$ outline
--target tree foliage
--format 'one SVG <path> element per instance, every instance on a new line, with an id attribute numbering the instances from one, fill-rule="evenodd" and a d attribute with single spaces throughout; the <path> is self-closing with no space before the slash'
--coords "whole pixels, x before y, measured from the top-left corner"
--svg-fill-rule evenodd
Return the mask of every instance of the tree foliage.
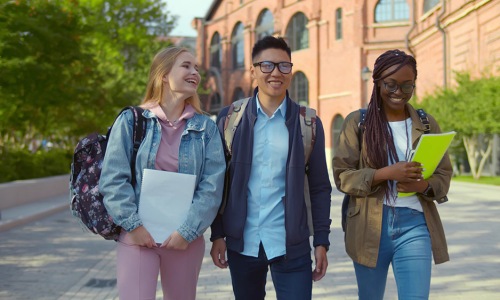
<path id="1" fill-rule="evenodd" d="M 0 79 L 0 131 L 4 141 L 9 140 L 13 145 L 26 146 L 32 140 L 49 134 L 53 123 L 57 120 L 65 121 L 67 119 L 62 113 L 60 108 L 65 106 L 68 98 L 74 96 L 81 76 L 81 66 L 90 64 L 90 58 L 83 55 L 80 40 L 83 34 L 88 30 L 81 20 L 64 7 L 55 2 L 45 1 L 10 1 L 2 4 L 0 19 L 0 68 L 2 72 Z"/>
<path id="2" fill-rule="evenodd" d="M 456 73 L 457 86 L 452 88 L 440 90 L 434 94 L 426 97 L 422 100 L 421 105 L 433 115 L 438 121 L 443 131 L 456 131 L 458 139 L 461 140 L 465 149 L 473 178 L 479 178 L 480 177 L 484 167 L 492 152 L 494 135 L 500 133 L 500 123 L 498 120 L 500 113 L 500 77 L 496 76 L 487 76 L 477 79 L 472 79 L 468 73 Z"/>
<path id="3" fill-rule="evenodd" d="M 154 54 L 169 43 L 156 38 L 160 35 L 166 36 L 176 22 L 164 12 L 164 5 L 161 1 L 143 0 L 122 0 L 112 1 L 98 0 L 62 1 L 30 0 L 24 1 L 5 1 L 1 4 L 0 25 L 0 66 L 2 73 L 0 80 L 0 131 L 3 142 L 14 138 L 17 145 L 27 145 L 30 140 L 46 137 L 62 141 L 68 137 L 81 135 L 93 130 L 104 130 L 122 106 L 139 102 L 145 86 L 148 68 Z"/>
<path id="4" fill-rule="evenodd" d="M 149 67 L 155 52 L 171 44 L 158 36 L 167 36 L 175 24 L 175 18 L 170 17 L 163 1 L 150 0 L 20 0 L 12 1 L 0 0 L 0 134 L 0 156 L 4 157 L 6 152 L 36 150 L 41 140 L 49 140 L 57 147 L 71 151 L 79 138 L 93 131 L 104 132 L 124 105 L 139 104 L 145 89 Z"/>

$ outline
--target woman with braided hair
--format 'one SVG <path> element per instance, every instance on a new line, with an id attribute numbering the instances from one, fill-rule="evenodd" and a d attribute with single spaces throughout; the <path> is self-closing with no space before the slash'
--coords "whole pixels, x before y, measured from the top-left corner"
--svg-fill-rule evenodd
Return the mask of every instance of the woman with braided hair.
<path id="1" fill-rule="evenodd" d="M 374 65 L 373 78 L 374 86 L 364 122 L 360 125 L 360 112 L 356 111 L 349 114 L 345 119 L 341 133 L 335 144 L 335 154 L 333 161 L 335 183 L 339 190 L 351 196 L 348 205 L 345 243 L 346 251 L 353 261 L 358 285 L 359 299 L 383 299 L 389 265 L 392 264 L 397 286 L 399 299 L 429 299 L 432 255 L 436 264 L 443 263 L 449 260 L 446 241 L 443 228 L 435 203 L 445 202 L 452 174 L 452 167 L 447 153 L 431 177 L 424 180 L 422 174 L 424 166 L 417 162 L 409 162 L 411 151 L 416 145 L 425 128 L 416 111 L 408 102 L 412 96 L 417 76 L 416 60 L 401 50 L 390 50 L 379 56 Z M 434 118 L 428 115 L 431 133 L 441 132 Z M 398 197 L 398 192 L 415 193 L 411 196 Z"/>

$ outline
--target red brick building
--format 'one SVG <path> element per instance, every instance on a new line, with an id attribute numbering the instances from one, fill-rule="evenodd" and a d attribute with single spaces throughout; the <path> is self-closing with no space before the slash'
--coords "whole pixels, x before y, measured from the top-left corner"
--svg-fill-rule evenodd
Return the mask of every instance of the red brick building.
<path id="1" fill-rule="evenodd" d="M 431 92 L 436 88 L 453 84 L 454 71 L 467 70 L 476 75 L 485 72 L 500 73 L 500 0 L 268 0 L 214 0 L 205 17 L 192 21 L 198 32 L 197 55 L 203 69 L 207 70 L 209 87 L 212 94 L 204 100 L 205 109 L 214 114 L 234 100 L 251 95 L 255 84 L 250 78 L 251 52 L 253 45 L 258 38 L 268 34 L 285 37 L 292 49 L 293 77 L 289 91 L 293 100 L 306 104 L 316 109 L 324 124 L 328 162 L 332 154 L 332 143 L 346 115 L 350 112 L 366 105 L 372 89 L 371 79 L 364 80 L 363 75 L 368 76 L 376 58 L 385 50 L 398 48 L 414 55 L 417 59 L 419 75 L 415 92 L 419 97 Z"/>

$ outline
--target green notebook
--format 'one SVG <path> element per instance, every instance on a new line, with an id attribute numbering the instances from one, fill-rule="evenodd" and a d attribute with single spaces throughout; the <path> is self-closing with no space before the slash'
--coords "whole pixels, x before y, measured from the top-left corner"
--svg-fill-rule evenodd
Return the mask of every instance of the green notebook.
<path id="1" fill-rule="evenodd" d="M 455 131 L 450 131 L 452 132 L 428 134 L 423 134 L 420 139 L 414 151 L 410 161 L 420 162 L 425 170 L 423 172 L 424 179 L 428 179 L 433 174 L 450 145 L 456 133 Z M 398 193 L 398 197 L 405 197 L 417 194 L 413 192 L 414 193 Z"/>

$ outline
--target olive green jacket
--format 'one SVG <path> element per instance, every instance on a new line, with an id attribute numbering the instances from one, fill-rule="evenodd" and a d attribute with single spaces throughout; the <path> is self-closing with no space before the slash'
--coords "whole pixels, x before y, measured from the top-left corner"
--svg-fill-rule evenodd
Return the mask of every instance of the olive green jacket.
<path id="1" fill-rule="evenodd" d="M 339 138 L 335 143 L 335 148 L 333 162 L 335 184 L 341 192 L 351 195 L 347 213 L 347 225 L 345 241 L 346 252 L 357 263 L 370 267 L 375 267 L 377 262 L 382 224 L 384 190 L 378 186 L 371 187 L 375 169 L 368 167 L 366 161 L 361 159 L 358 135 L 359 130 L 360 112 L 355 110 L 346 117 Z M 446 240 L 443 228 L 434 200 L 439 203 L 445 202 L 449 187 L 452 173 L 452 166 L 447 153 L 434 173 L 428 180 L 434 191 L 434 197 L 430 198 L 418 193 L 418 197 L 422 206 L 431 239 L 433 256 L 436 264 L 442 263 L 449 260 Z M 414 149 L 420 137 L 424 132 L 424 126 L 421 122 L 416 111 L 411 105 L 407 103 L 412 121 L 412 131 L 413 147 Z M 439 126 L 433 117 L 429 115 L 431 134 L 440 132 Z M 363 153 L 367 150 L 363 145 Z"/>

